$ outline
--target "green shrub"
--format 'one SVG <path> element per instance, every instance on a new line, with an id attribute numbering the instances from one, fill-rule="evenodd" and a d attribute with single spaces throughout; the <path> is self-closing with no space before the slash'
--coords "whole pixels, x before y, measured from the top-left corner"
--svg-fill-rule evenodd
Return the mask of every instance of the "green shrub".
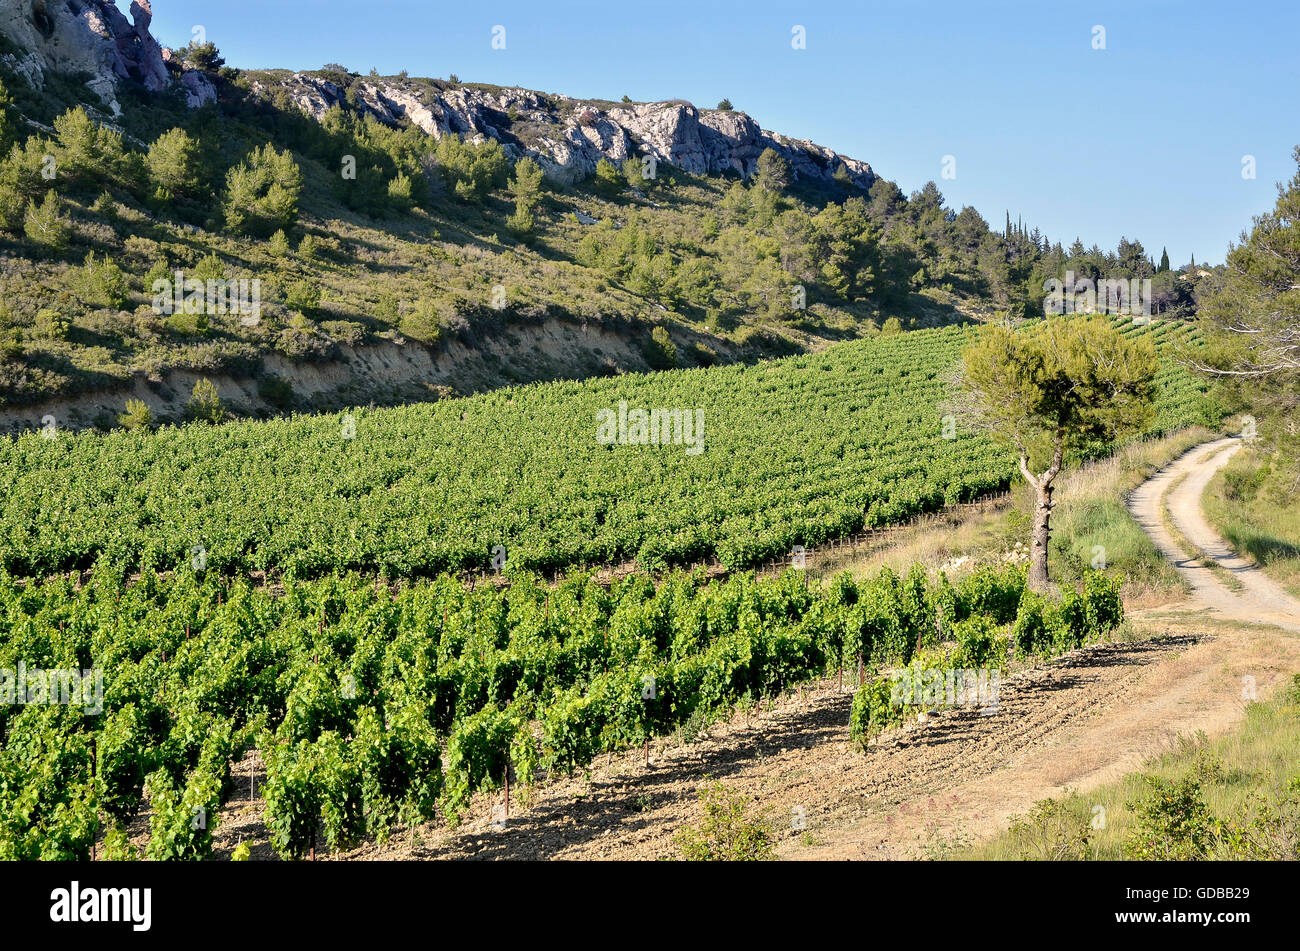
<path id="1" fill-rule="evenodd" d="M 321 295 L 319 285 L 313 281 L 303 280 L 292 283 L 285 291 L 285 302 L 286 306 L 307 316 L 313 316 L 319 308 L 321 300 Z"/>
<path id="2" fill-rule="evenodd" d="M 493 704 L 489 704 L 463 721 L 453 730 L 448 742 L 449 754 L 444 792 L 445 808 L 449 816 L 455 816 L 467 805 L 473 789 L 498 788 L 508 765 L 511 747 L 518 725 L 509 712 L 500 710 Z"/>
<path id="3" fill-rule="evenodd" d="M 1058 800 L 1049 799 L 1036 802 L 1027 815 L 1011 817 L 1008 835 L 1012 839 L 1015 859 L 1025 861 L 1078 861 L 1092 858 L 1090 815 L 1075 798 Z"/>
<path id="4" fill-rule="evenodd" d="M 288 410 L 294 403 L 294 391 L 291 383 L 283 378 L 275 375 L 269 375 L 259 380 L 258 391 L 260 397 L 269 404 L 282 411 Z"/>
<path id="5" fill-rule="evenodd" d="M 48 251 L 55 253 L 65 250 L 69 242 L 71 231 L 70 221 L 63 215 L 62 202 L 51 188 L 39 205 L 34 201 L 28 206 L 24 220 L 24 232 L 29 241 Z"/>
<path id="6" fill-rule="evenodd" d="M 851 708 L 850 723 L 850 740 L 865 749 L 871 737 L 883 729 L 902 721 L 902 708 L 892 702 L 892 681 L 887 677 L 875 677 L 863 683 L 855 693 Z"/>
<path id="7" fill-rule="evenodd" d="M 654 369 L 659 370 L 673 369 L 677 362 L 677 350 L 667 330 L 662 327 L 656 327 L 652 330 L 651 335 L 644 348 L 644 354 L 648 364 Z"/>
<path id="8" fill-rule="evenodd" d="M 194 385 L 191 396 L 186 408 L 186 415 L 190 420 L 198 422 L 220 423 L 225 417 L 225 410 L 216 387 L 208 378 L 201 378 Z"/>
<path id="9" fill-rule="evenodd" d="M 126 275 L 116 263 L 110 260 L 97 261 L 93 252 L 89 252 L 81 269 L 77 272 L 76 281 L 77 290 L 83 301 L 92 306 L 119 309 L 126 305 L 129 294 L 129 288 Z"/>
<path id="10" fill-rule="evenodd" d="M 34 325 L 36 335 L 40 338 L 50 340 L 65 340 L 72 322 L 60 312 L 50 309 L 40 309 L 37 314 Z"/>
<path id="11" fill-rule="evenodd" d="M 243 162 L 232 168 L 228 174 L 224 210 L 226 224 L 233 232 L 258 236 L 269 236 L 277 230 L 293 228 L 298 216 L 298 202 L 302 184 L 302 173 L 288 149 L 279 152 L 269 143 L 250 154 Z"/>
<path id="12" fill-rule="evenodd" d="M 118 416 L 118 423 L 127 429 L 147 428 L 152 422 L 152 413 L 147 404 L 138 399 L 129 399 L 125 405 L 125 412 Z"/>
<path id="13" fill-rule="evenodd" d="M 1205 858 L 1214 837 L 1214 819 L 1204 798 L 1199 780 L 1192 774 L 1178 781 L 1168 781 L 1155 777 L 1146 777 L 1150 790 L 1149 794 L 1130 804 L 1138 820 L 1124 845 L 1125 856 L 1132 859 L 1164 861 L 1177 860 L 1197 860 Z"/>
<path id="14" fill-rule="evenodd" d="M 959 646 L 953 661 L 954 666 L 965 668 L 984 668 L 1000 660 L 1005 655 L 1006 643 L 999 633 L 999 627 L 992 619 L 983 615 L 975 615 L 956 624 L 952 633 Z"/>
<path id="15" fill-rule="evenodd" d="M 429 346 L 436 346 L 441 340 L 443 329 L 437 305 L 427 300 L 421 300 L 409 312 L 401 317 L 399 327 L 404 336 Z"/>
<path id="16" fill-rule="evenodd" d="M 688 861 L 762 861 L 775 859 L 774 832 L 770 820 L 764 815 L 757 818 L 747 817 L 745 798 L 737 793 L 729 791 L 718 781 L 700 791 L 699 798 L 704 810 L 704 818 L 698 826 L 685 826 L 676 833 L 675 842 L 682 858 Z"/>
<path id="17" fill-rule="evenodd" d="M 290 243 L 284 229 L 279 229 L 268 239 L 267 248 L 268 253 L 273 257 L 277 259 L 282 259 L 288 256 L 291 250 Z"/>

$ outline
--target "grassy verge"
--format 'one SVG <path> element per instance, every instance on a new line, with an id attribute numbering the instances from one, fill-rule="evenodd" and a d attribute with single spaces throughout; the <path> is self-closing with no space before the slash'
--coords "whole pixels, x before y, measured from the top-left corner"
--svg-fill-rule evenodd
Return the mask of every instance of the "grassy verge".
<path id="1" fill-rule="evenodd" d="M 982 860 L 1300 859 L 1300 681 L 1299 677 L 1268 701 L 1249 704 L 1241 727 L 1212 741 L 1203 734 L 1180 740 L 1179 747 L 1149 762 L 1145 769 L 1082 795 L 1075 793 L 1037 803 L 1027 815 L 1014 818 L 1008 831 L 972 847 L 947 853 L 952 858 Z"/>
<path id="2" fill-rule="evenodd" d="M 1122 575 L 1125 602 L 1139 607 L 1181 596 L 1186 591 L 1183 581 L 1129 514 L 1123 497 L 1186 450 L 1216 435 L 1199 425 L 1165 437 L 1132 443 L 1108 457 L 1066 472 L 1059 481 L 1052 527 L 1051 569 L 1057 581 L 1076 582 L 1100 555 L 1107 569 Z M 945 570 L 951 577 L 992 561 L 1023 559 L 1030 536 L 1033 498 L 1028 486 L 1017 485 L 1009 500 L 982 511 L 937 514 L 899 532 L 876 548 L 835 555 L 810 566 L 818 576 L 847 570 L 855 575 L 870 575 L 887 565 L 901 571 L 917 561 L 933 571 Z"/>
<path id="3" fill-rule="evenodd" d="M 1282 476 L 1274 472 L 1265 453 L 1256 448 L 1248 447 L 1239 452 L 1209 484 L 1201 502 L 1210 524 L 1241 555 L 1254 561 L 1269 575 L 1293 593 L 1300 597 L 1300 504 Z"/>

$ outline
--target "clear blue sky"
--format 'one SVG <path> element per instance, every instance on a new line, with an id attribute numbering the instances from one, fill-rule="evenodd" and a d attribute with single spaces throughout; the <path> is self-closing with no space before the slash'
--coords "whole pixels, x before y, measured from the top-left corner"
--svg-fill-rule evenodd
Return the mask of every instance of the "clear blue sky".
<path id="1" fill-rule="evenodd" d="M 1166 244 L 1173 262 L 1218 261 L 1252 216 L 1273 206 L 1276 183 L 1295 172 L 1290 150 L 1300 141 L 1300 3 L 1290 0 L 1251 2 L 1132 0 L 1126 2 L 909 0 L 799 4 L 749 0 L 745 2 L 434 2 L 430 0 L 154 0 L 154 32 L 164 44 L 182 45 L 200 24 L 234 67 L 313 68 L 335 61 L 354 69 L 489 82 L 589 97 L 647 100 L 682 98 L 707 107 L 726 97 L 768 129 L 812 140 L 866 161 L 909 193 L 934 178 L 952 207 L 972 204 L 996 227 L 1008 209 L 1067 245 L 1077 234 L 1084 242 L 1113 248 L 1121 235 L 1141 239 L 1155 257 Z M 807 49 L 791 49 L 791 28 L 805 26 Z M 491 49 L 492 27 L 506 27 L 506 50 Z M 1255 156 L 1257 178 L 1242 179 L 1244 155 Z M 955 157 L 955 180 L 940 177 L 945 155 Z M 1096 25 L 1105 26 L 1106 50 L 1092 49 Z"/>

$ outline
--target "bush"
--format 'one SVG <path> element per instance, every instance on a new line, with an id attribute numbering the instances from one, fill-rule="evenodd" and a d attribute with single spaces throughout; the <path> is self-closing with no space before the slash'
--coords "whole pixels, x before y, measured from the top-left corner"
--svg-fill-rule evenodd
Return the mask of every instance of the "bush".
<path id="1" fill-rule="evenodd" d="M 1075 800 L 1047 800 L 1037 801 L 1027 815 L 1011 817 L 1009 834 L 1013 841 L 1016 859 L 1027 861 L 1077 861 L 1092 858 L 1090 815 L 1081 809 Z"/>
<path id="2" fill-rule="evenodd" d="M 856 692 L 852 703 L 850 721 L 850 740 L 865 750 L 871 737 L 883 729 L 902 721 L 902 708 L 892 702 L 892 681 L 887 677 L 875 677 L 863 683 Z"/>
<path id="3" fill-rule="evenodd" d="M 655 327 L 652 331 L 651 335 L 644 348 L 645 358 L 652 369 L 660 370 L 673 369 L 677 363 L 677 350 L 667 330 L 662 327 Z"/>
<path id="4" fill-rule="evenodd" d="M 508 712 L 499 710 L 495 704 L 489 704 L 460 723 L 452 733 L 448 743 L 449 755 L 444 795 L 447 814 L 452 818 L 467 805 L 472 791 L 483 788 L 497 788 L 508 766 L 511 747 L 518 725 Z"/>
<path id="5" fill-rule="evenodd" d="M 273 257 L 277 259 L 281 259 L 287 257 L 291 250 L 290 244 L 284 229 L 278 229 L 271 237 L 268 241 L 267 248 L 268 253 Z"/>
<path id="6" fill-rule="evenodd" d="M 36 334 L 39 338 L 50 340 L 65 340 L 70 327 L 70 322 L 68 318 L 59 312 L 51 309 L 41 309 L 36 316 L 34 327 Z"/>
<path id="7" fill-rule="evenodd" d="M 690 861 L 762 861 L 775 859 L 774 834 L 771 824 L 765 816 L 753 820 L 746 815 L 746 804 L 743 796 L 729 791 L 718 781 L 701 791 L 699 796 L 705 815 L 698 827 L 686 826 L 679 830 L 674 839 L 683 859 Z"/>
<path id="8" fill-rule="evenodd" d="M 282 411 L 286 411 L 293 405 L 294 397 L 294 391 L 291 383 L 279 376 L 270 375 L 262 379 L 258 385 L 259 396 L 270 405 Z"/>
<path id="9" fill-rule="evenodd" d="M 138 399 L 131 399 L 126 402 L 124 413 L 118 416 L 118 423 L 127 429 L 147 428 L 152 422 L 152 413 L 147 404 Z"/>
<path id="10" fill-rule="evenodd" d="M 1043 595 L 1026 588 L 1022 594 L 1011 634 L 1017 657 L 1023 658 L 1027 656 L 1044 652 L 1064 636 L 1058 632 L 1060 618 Z"/>
<path id="11" fill-rule="evenodd" d="M 1139 820 L 1124 845 L 1124 852 L 1130 859 L 1163 861 L 1178 860 L 1196 860 L 1205 858 L 1214 836 L 1214 821 L 1203 795 L 1200 782 L 1193 774 L 1173 782 L 1153 777 L 1145 777 L 1151 791 L 1148 795 L 1129 805 L 1136 813 Z"/>
<path id="12" fill-rule="evenodd" d="M 968 668 L 983 668 L 1000 659 L 1005 653 L 1005 641 L 999 634 L 998 626 L 988 617 L 983 615 L 977 615 L 968 618 L 954 626 L 953 635 L 958 644 L 958 649 L 953 661 L 954 666 Z"/>
<path id="13" fill-rule="evenodd" d="M 441 340 L 443 329 L 437 306 L 429 301 L 419 301 L 408 314 L 402 316 L 399 326 L 400 331 L 404 336 L 429 346 L 436 346 Z"/>
<path id="14" fill-rule="evenodd" d="M 954 620 L 959 621 L 975 615 L 988 615 L 998 624 L 1007 624 L 1015 621 L 1026 582 L 1026 571 L 1018 566 L 1007 566 L 1000 568 L 983 568 L 972 573 L 959 581 L 956 587 L 956 599 Z"/>
<path id="15" fill-rule="evenodd" d="M 129 295 L 129 288 L 126 275 L 118 265 L 110 260 L 97 261 L 93 252 L 89 252 L 76 278 L 78 292 L 84 302 L 92 306 L 119 309 L 125 306 Z"/>
<path id="16" fill-rule="evenodd" d="M 621 190 L 625 184 L 625 180 L 615 165 L 606 158 L 601 158 L 597 163 L 594 176 L 597 187 L 608 193 L 613 194 Z"/>
<path id="17" fill-rule="evenodd" d="M 191 396 L 186 408 L 186 415 L 190 420 L 198 422 L 220 423 L 225 418 L 225 410 L 216 387 L 208 378 L 201 378 L 194 385 Z"/>
<path id="18" fill-rule="evenodd" d="M 179 198 L 194 196 L 200 192 L 201 184 L 199 175 L 198 144 L 187 132 L 179 128 L 174 128 L 159 136 L 150 147 L 145 160 L 150 182 L 154 189 L 154 199 L 167 203 Z"/>
<path id="19" fill-rule="evenodd" d="M 29 240 L 40 247 L 54 253 L 62 252 L 68 245 L 71 232 L 70 221 L 62 214 L 62 202 L 51 188 L 39 205 L 33 201 L 28 207 L 24 219 L 24 233 Z"/>
<path id="20" fill-rule="evenodd" d="M 286 306 L 307 316 L 311 316 L 315 314 L 320 306 L 321 296 L 319 285 L 309 280 L 303 280 L 292 283 L 285 291 L 285 302 Z"/>
<path id="21" fill-rule="evenodd" d="M 277 230 L 293 228 L 298 216 L 298 201 L 302 183 L 301 171 L 288 149 L 280 153 L 269 143 L 253 153 L 228 173 L 224 212 L 227 226 L 236 233 L 267 237 Z"/>

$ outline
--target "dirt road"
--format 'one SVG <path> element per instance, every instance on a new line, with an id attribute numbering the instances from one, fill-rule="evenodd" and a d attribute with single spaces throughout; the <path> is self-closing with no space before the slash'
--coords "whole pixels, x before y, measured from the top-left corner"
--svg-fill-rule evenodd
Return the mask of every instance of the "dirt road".
<path id="1" fill-rule="evenodd" d="M 1212 478 L 1244 444 L 1238 437 L 1213 441 L 1192 449 L 1140 487 L 1128 499 L 1131 514 L 1193 589 L 1193 600 L 1209 608 L 1221 617 L 1246 622 L 1273 624 L 1291 631 L 1300 631 L 1300 603 L 1253 564 L 1239 557 L 1209 525 L 1201 508 L 1201 497 Z M 1195 551 L 1187 551 L 1165 522 L 1169 521 Z M 1222 578 L 1231 577 L 1241 589 L 1234 591 Z"/>

